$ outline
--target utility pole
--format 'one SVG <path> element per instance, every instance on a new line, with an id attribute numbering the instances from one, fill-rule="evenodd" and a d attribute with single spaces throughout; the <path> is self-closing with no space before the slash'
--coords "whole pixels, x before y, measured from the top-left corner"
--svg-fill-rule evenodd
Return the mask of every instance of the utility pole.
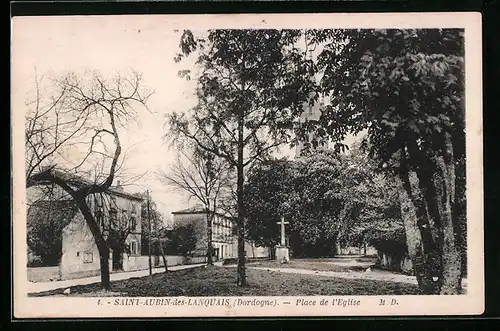
<path id="1" fill-rule="evenodd" d="M 149 190 L 147 190 L 147 208 L 148 228 L 148 235 L 149 233 L 148 240 L 148 248 L 149 266 L 149 274 L 152 275 L 152 270 L 151 251 L 151 224 L 150 205 Z"/>

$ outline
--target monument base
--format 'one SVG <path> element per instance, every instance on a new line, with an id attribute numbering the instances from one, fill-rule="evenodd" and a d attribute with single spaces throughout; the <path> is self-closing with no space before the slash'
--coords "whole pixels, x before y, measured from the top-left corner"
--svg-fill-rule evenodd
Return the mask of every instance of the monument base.
<path id="1" fill-rule="evenodd" d="M 288 247 L 284 246 L 276 246 L 275 253 L 275 257 L 277 261 L 288 262 L 290 258 L 289 257 L 289 251 Z"/>

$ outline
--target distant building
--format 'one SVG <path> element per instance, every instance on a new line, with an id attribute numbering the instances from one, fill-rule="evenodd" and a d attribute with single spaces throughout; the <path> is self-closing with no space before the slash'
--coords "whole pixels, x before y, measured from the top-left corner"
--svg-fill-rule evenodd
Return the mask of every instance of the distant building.
<path id="1" fill-rule="evenodd" d="M 308 121 L 316 121 L 320 119 L 323 109 L 325 105 L 325 98 L 321 95 L 319 95 L 316 101 L 312 101 L 315 96 L 314 92 L 309 95 L 309 97 L 307 101 L 303 103 L 303 111 L 298 122 L 302 124 Z M 295 156 L 297 159 L 304 155 L 305 151 L 309 148 L 309 151 L 314 150 L 327 150 L 330 148 L 330 144 L 328 140 L 316 137 L 314 132 L 309 132 L 306 136 L 306 138 L 301 140 L 296 147 Z M 320 78 L 319 78 L 318 74 L 310 76 L 310 79 L 315 83 L 319 83 Z M 317 146 L 313 146 L 313 141 L 317 142 Z M 312 57 L 311 52 L 309 57 Z"/>
<path id="2" fill-rule="evenodd" d="M 221 213 L 216 213 L 212 225 L 212 243 L 214 250 L 214 254 L 217 259 L 230 259 L 238 257 L 236 229 L 234 223 L 231 218 Z M 195 255 L 200 256 L 205 256 L 207 251 L 208 244 L 207 237 L 207 222 L 208 212 L 201 206 L 197 206 L 190 208 L 172 212 L 173 218 L 173 226 L 191 223 L 195 225 L 196 231 L 196 235 L 198 239 Z M 246 241 L 245 246 L 246 256 L 249 258 L 260 258 L 269 257 L 269 249 L 265 247 L 258 247 L 250 241 Z"/>
<path id="3" fill-rule="evenodd" d="M 49 222 L 62 222 L 59 270 L 60 279 L 66 279 L 86 277 L 100 274 L 100 256 L 93 236 L 82 214 L 75 204 L 73 200 L 68 197 L 62 189 L 55 185 L 51 189 L 51 194 L 47 195 L 46 187 L 41 186 L 28 188 L 28 227 L 35 222 L 44 221 Z M 134 194 L 128 193 L 119 185 L 109 188 L 105 193 L 92 194 L 87 197 L 87 202 L 106 239 L 110 236 L 122 236 L 121 240 L 114 241 L 123 243 L 123 247 L 115 249 L 111 248 L 109 258 L 110 271 L 117 270 L 129 271 L 147 268 L 147 257 L 140 257 L 141 233 L 141 210 L 142 198 Z M 83 184 L 87 182 L 83 179 L 74 176 L 72 184 L 78 183 Z M 31 257 L 34 252 L 30 252 Z"/>

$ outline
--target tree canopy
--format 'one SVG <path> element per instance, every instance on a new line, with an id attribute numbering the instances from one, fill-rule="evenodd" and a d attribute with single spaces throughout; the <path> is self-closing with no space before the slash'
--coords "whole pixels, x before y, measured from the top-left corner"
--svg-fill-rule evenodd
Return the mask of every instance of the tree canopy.
<path id="1" fill-rule="evenodd" d="M 317 58 L 317 70 L 323 74 L 317 88 L 328 96 L 330 102 L 323 110 L 321 118 L 316 123 L 317 134 L 327 135 L 336 140 L 344 138 L 346 132 L 358 133 L 365 130 L 370 153 L 385 170 L 395 174 L 403 195 L 401 199 L 410 201 L 402 211 L 407 214 L 405 228 L 407 233 L 408 247 L 414 263 L 418 280 L 426 293 L 460 293 L 461 284 L 461 261 L 464 241 L 465 181 L 464 160 L 465 156 L 464 51 L 463 30 L 455 29 L 389 29 L 374 30 L 322 30 L 310 31 L 311 43 L 322 45 L 322 50 Z"/>
<path id="2" fill-rule="evenodd" d="M 308 75 L 308 67 L 303 60 L 305 51 L 297 47 L 302 32 L 296 30 L 277 30 L 249 29 L 247 30 L 209 30 L 205 37 L 197 37 L 190 31 L 184 31 L 180 44 L 181 53 L 176 58 L 176 62 L 193 53 L 197 58 L 197 105 L 188 113 L 173 113 L 168 117 L 169 131 L 168 136 L 174 141 L 181 144 L 187 140 L 195 143 L 198 147 L 226 160 L 236 171 L 237 220 L 238 238 L 238 284 L 246 286 L 244 245 L 245 223 L 245 214 L 243 198 L 244 169 L 256 161 L 264 159 L 277 147 L 292 140 L 290 132 L 296 124 L 295 120 L 302 111 L 302 103 L 306 101 L 312 85 Z M 188 70 L 181 70 L 180 75 L 190 79 L 192 73 Z"/>
<path id="3" fill-rule="evenodd" d="M 279 229 L 276 223 L 283 216 L 290 222 L 290 244 L 295 256 L 331 256 L 337 253 L 335 243 L 358 245 L 364 242 L 373 242 L 385 233 L 402 230 L 402 223 L 399 213 L 399 205 L 394 197 L 397 193 L 390 180 L 382 175 L 359 147 L 354 147 L 348 155 L 331 152 L 316 153 L 293 161 L 282 159 L 267 161 L 250 173 L 245 189 L 248 237 L 261 245 L 272 246 L 279 242 Z"/>

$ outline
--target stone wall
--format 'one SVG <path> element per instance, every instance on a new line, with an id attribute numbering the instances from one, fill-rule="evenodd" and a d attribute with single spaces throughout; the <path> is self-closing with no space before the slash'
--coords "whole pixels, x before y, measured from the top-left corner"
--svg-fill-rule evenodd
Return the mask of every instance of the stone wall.
<path id="1" fill-rule="evenodd" d="M 86 277 L 100 274 L 100 262 L 99 253 L 93 237 L 82 215 L 79 211 L 73 220 L 68 226 L 63 229 L 62 252 L 60 265 L 61 279 L 69 279 Z"/>
<path id="2" fill-rule="evenodd" d="M 373 255 L 377 255 L 377 251 L 374 247 L 370 246 L 362 247 L 349 246 L 345 247 L 340 247 L 340 245 L 337 245 L 338 255 L 369 255 L 367 256 Z"/>
<path id="3" fill-rule="evenodd" d="M 268 258 L 270 257 L 270 253 L 269 248 L 265 247 L 258 247 L 255 243 L 248 241 L 245 242 L 245 247 L 246 257 L 249 258 Z M 232 254 L 231 258 L 238 258 L 237 241 L 236 239 L 232 244 L 232 246 L 233 246 L 231 250 L 233 254 Z"/>
<path id="4" fill-rule="evenodd" d="M 149 256 L 128 256 L 125 254 L 123 258 L 123 271 L 127 272 L 130 271 L 145 270 L 149 269 Z M 169 255 L 165 257 L 167 261 L 167 266 L 171 267 L 172 266 L 182 265 L 186 263 L 183 256 Z M 153 256 L 151 258 L 152 265 L 154 268 L 163 267 L 163 260 L 161 256 L 157 257 Z M 199 257 L 192 257 L 189 262 L 189 264 L 197 264 L 206 262 L 206 257 L 201 256 Z"/>
<path id="5" fill-rule="evenodd" d="M 127 256 L 127 254 L 123 254 L 123 271 L 127 272 L 128 271 L 144 270 L 149 268 L 149 265 L 148 256 Z"/>
<path id="6" fill-rule="evenodd" d="M 54 266 L 56 267 L 43 267 L 27 268 L 28 280 L 30 282 L 44 282 L 57 281 L 61 279 L 61 276 L 59 266 Z"/>
<path id="7" fill-rule="evenodd" d="M 167 266 L 169 267 L 186 264 L 185 261 L 184 257 L 175 255 L 167 255 L 165 257 L 167 261 Z M 206 263 L 206 257 L 204 256 L 194 256 L 196 257 L 191 257 L 191 258 L 187 264 L 195 264 Z M 164 266 L 162 257 L 160 256 L 158 257 L 153 257 L 152 258 L 152 262 L 154 262 L 154 259 L 156 258 L 157 262 L 152 264 L 156 267 L 162 267 Z M 148 257 L 146 256 L 146 262 L 147 264 L 147 259 Z"/>

